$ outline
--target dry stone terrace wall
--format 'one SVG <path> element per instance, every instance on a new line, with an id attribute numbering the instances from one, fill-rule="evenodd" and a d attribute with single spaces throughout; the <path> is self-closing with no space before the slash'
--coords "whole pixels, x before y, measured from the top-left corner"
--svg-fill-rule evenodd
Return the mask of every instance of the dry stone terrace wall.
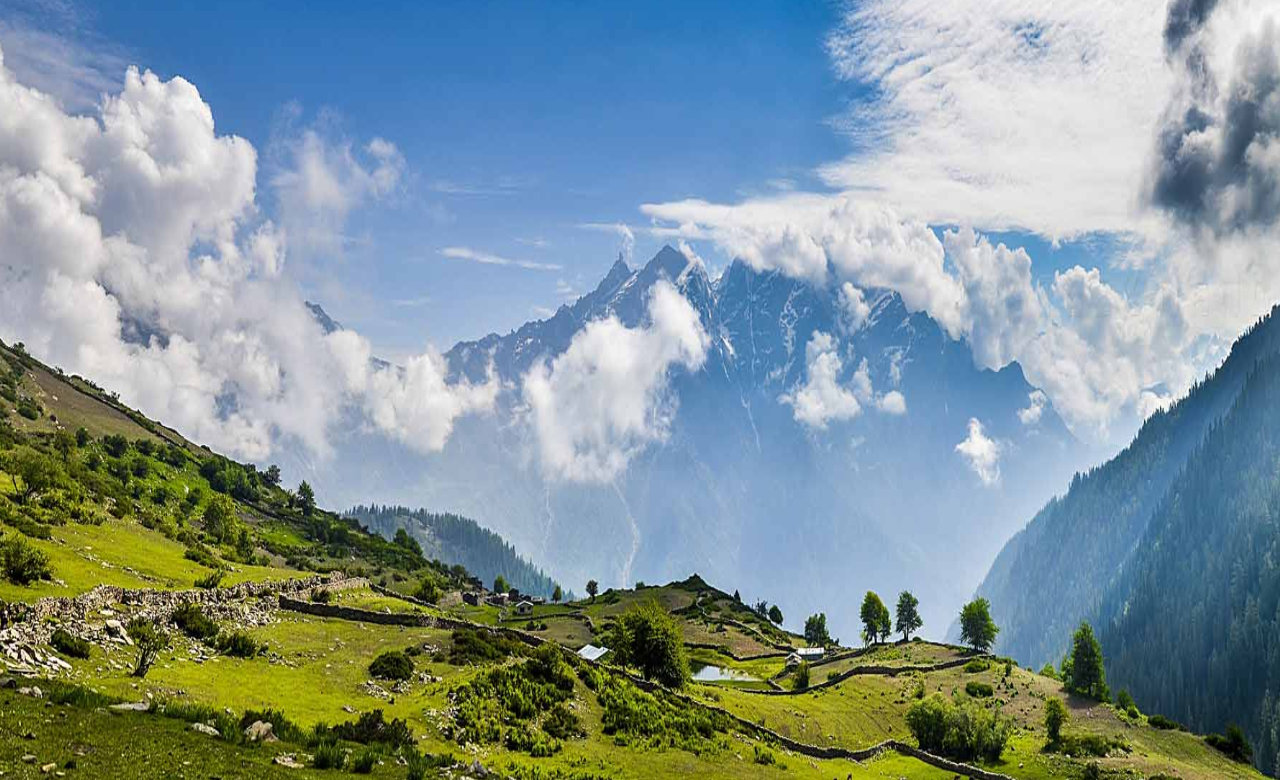
<path id="1" fill-rule="evenodd" d="M 278 598 L 305 593 L 317 588 L 340 590 L 367 586 L 366 579 L 333 574 L 313 576 L 301 579 L 243 583 L 224 588 L 169 591 L 100 585 L 85 593 L 72 597 L 48 597 L 29 604 L 7 604 L 0 608 L 0 658 L 7 670 L 21 674 L 36 674 L 43 670 L 57 674 L 70 669 L 66 662 L 43 648 L 48 644 L 54 631 L 60 628 L 75 636 L 103 646 L 130 643 L 122 618 L 142 617 L 164 621 L 183 603 L 198 603 L 211 619 L 228 622 L 242 628 L 273 623 Z"/>

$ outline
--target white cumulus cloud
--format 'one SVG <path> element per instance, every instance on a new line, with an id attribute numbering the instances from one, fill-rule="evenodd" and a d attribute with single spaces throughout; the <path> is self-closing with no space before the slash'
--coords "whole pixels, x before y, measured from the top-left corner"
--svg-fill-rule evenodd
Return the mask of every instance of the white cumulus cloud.
<path id="1" fill-rule="evenodd" d="M 891 415 L 906 414 L 906 401 L 902 393 L 896 390 L 883 394 L 877 394 L 874 389 L 867 360 L 863 358 L 845 384 L 841 378 L 844 366 L 839 343 L 833 334 L 815 330 L 806 344 L 806 371 L 804 380 L 790 391 L 780 396 L 779 401 L 792 407 L 795 420 L 815 430 L 825 430 L 830 422 L 854 419 L 867 406 Z"/>
<path id="2" fill-rule="evenodd" d="M 494 386 L 448 385 L 440 358 L 429 351 L 400 368 L 376 370 L 368 364 L 368 345 L 346 343 L 353 334 L 328 340 L 313 318 L 285 267 L 286 251 L 297 236 L 262 218 L 256 199 L 258 153 L 245 139 L 216 133 L 213 113 L 190 82 L 129 68 L 118 91 L 105 97 L 93 115 L 70 115 L 51 97 L 18 81 L 0 56 L 0 339 L 25 342 L 33 354 L 120 392 L 122 399 L 201 442 L 238 457 L 265 460 L 282 441 L 297 442 L 321 457 L 330 451 L 328 433 L 340 415 L 353 410 L 375 427 L 423 449 L 440 449 L 456 416 L 485 409 L 492 401 Z M 330 219 L 333 227 L 366 196 L 390 191 L 402 164 L 392 144 L 375 139 L 364 147 L 374 166 L 365 167 L 341 150 L 337 157 L 305 134 L 297 143 L 296 168 L 275 178 L 287 200 Z"/>
<path id="3" fill-rule="evenodd" d="M 791 406 L 795 420 L 809 427 L 821 430 L 826 428 L 830 421 L 852 419 L 861 413 L 861 404 L 853 392 L 839 383 L 843 364 L 835 340 L 830 334 L 815 331 L 806 345 L 806 380 L 792 391 L 781 396 L 779 400 Z"/>
<path id="4" fill-rule="evenodd" d="M 704 364 L 709 340 L 696 311 L 673 285 L 663 279 L 654 285 L 648 304 L 648 323 L 634 328 L 625 327 L 614 315 L 590 322 L 574 336 L 567 350 L 553 360 L 535 364 L 523 378 L 522 389 L 544 469 L 553 479 L 580 482 L 608 482 L 625 470 L 631 458 L 648 445 L 666 439 L 675 410 L 667 388 L 672 371 L 679 369 L 696 371 Z"/>
<path id="5" fill-rule="evenodd" d="M 977 418 L 971 418 L 968 423 L 968 432 L 966 438 L 956 445 L 954 449 L 979 478 L 983 485 L 992 486 L 999 482 L 1000 474 L 999 462 L 1003 447 L 1000 443 L 986 435 L 982 424 Z"/>

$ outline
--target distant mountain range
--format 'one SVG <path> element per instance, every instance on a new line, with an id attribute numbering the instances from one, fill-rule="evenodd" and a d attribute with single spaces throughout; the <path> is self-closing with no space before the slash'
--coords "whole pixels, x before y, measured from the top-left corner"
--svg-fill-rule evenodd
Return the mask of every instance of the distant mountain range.
<path id="1" fill-rule="evenodd" d="M 353 425 L 337 457 L 323 464 L 290 463 L 325 489 L 328 504 L 350 505 L 371 499 L 463 514 L 496 531 L 560 581 L 579 590 L 589 577 L 603 586 L 680 579 L 692 573 L 743 585 L 743 596 L 778 602 L 795 626 L 810 612 L 827 609 L 833 628 L 850 640 L 856 635 L 858 599 L 832 600 L 831 594 L 876 589 L 891 596 L 908 587 L 920 597 L 928 634 L 941 635 L 1004 541 L 1080 465 L 1084 453 L 1041 392 L 1027 383 L 1017 363 L 996 372 L 976 368 L 967 344 L 951 340 L 926 314 L 909 312 L 897 294 L 858 290 L 859 311 L 850 316 L 849 291 L 836 284 L 818 285 L 734 262 L 713 280 L 702 265 L 668 246 L 638 270 L 618 260 L 594 290 L 546 319 L 527 323 L 510 333 L 458 344 L 445 354 L 453 375 L 480 381 L 491 363 L 504 384 L 495 415 L 460 419 L 443 453 L 423 456 Z M 575 484 L 546 477 L 519 397 L 522 378 L 536 362 L 562 354 L 588 321 L 612 315 L 629 327 L 646 325 L 648 297 L 659 279 L 671 280 L 695 309 L 711 343 L 700 371 L 674 370 L 670 390 L 676 410 L 668 438 L 636 456 L 624 474 L 609 484 Z M 782 397 L 807 380 L 806 345 L 815 332 L 827 334 L 843 361 L 838 381 L 846 388 L 868 378 L 879 393 L 900 392 L 906 413 L 886 413 L 867 407 L 854 419 L 832 420 L 823 431 L 803 424 Z M 956 450 L 975 418 L 1000 449 L 999 478 L 985 485 Z"/>
<path id="2" fill-rule="evenodd" d="M 1003 627 L 997 650 L 1036 665 L 1061 659 L 1076 623 L 1085 618 L 1097 625 L 1113 690 L 1127 687 L 1146 710 L 1162 712 L 1202 729 L 1223 727 L 1238 719 L 1257 749 L 1257 766 L 1275 775 L 1280 754 L 1280 314 L 1275 310 L 1237 341 L 1223 365 L 1172 408 L 1152 416 L 1125 450 L 1107 463 L 1075 478 L 1064 497 L 1050 501 L 1001 553 L 978 592 L 991 599 L 994 616 Z"/>

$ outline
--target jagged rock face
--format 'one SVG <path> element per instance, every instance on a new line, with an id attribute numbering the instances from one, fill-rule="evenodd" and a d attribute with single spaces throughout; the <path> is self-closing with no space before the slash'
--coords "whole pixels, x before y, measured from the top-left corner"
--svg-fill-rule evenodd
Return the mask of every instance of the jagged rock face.
<path id="1" fill-rule="evenodd" d="M 825 610 L 836 630 L 853 640 L 861 591 L 874 588 L 890 598 L 906 587 L 919 595 L 927 624 L 939 636 L 1003 543 L 1078 465 L 1082 451 L 1050 406 L 1032 427 L 1017 418 L 1032 391 L 1016 363 L 998 372 L 976 369 L 968 345 L 950 340 L 924 313 L 910 313 L 895 294 L 865 290 L 869 311 L 855 329 L 844 314 L 837 284 L 818 285 L 734 263 L 715 280 L 681 253 L 667 247 L 639 270 L 616 262 L 596 289 L 547 319 L 528 323 L 511 333 L 458 344 L 445 355 L 455 376 L 481 380 L 491 364 L 505 384 L 496 415 L 461 419 L 442 454 L 424 457 L 355 429 L 336 460 L 308 468 L 332 505 L 349 505 L 372 499 L 458 512 L 496 531 L 565 585 L 579 590 L 589 577 L 610 585 L 682 579 L 695 571 L 714 583 L 780 604 L 794 626 L 809 612 Z M 522 414 L 521 381 L 535 363 L 562 354 L 587 321 L 613 315 L 630 328 L 644 323 L 649 290 L 662 277 L 674 282 L 698 313 L 711 344 L 700 371 L 674 370 L 670 390 L 676 410 L 668 439 L 635 457 L 626 472 L 610 485 L 582 485 L 549 478 L 539 464 L 532 432 Z M 907 413 L 890 416 L 873 410 L 815 431 L 801 424 L 780 397 L 807 378 L 805 346 L 815 331 L 833 334 L 840 350 L 846 387 L 863 358 L 877 392 L 897 390 L 906 398 Z M 1001 485 L 984 487 L 955 452 L 973 416 L 1005 447 Z"/>

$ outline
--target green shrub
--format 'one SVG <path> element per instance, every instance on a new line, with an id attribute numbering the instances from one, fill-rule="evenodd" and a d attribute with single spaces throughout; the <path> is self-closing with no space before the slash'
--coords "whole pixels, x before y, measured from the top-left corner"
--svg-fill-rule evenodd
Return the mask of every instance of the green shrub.
<path id="1" fill-rule="evenodd" d="M 194 583 L 195 587 L 208 590 L 212 590 L 218 588 L 225 575 L 225 571 L 219 568 L 204 577 L 197 579 Z"/>
<path id="2" fill-rule="evenodd" d="M 0 519 L 26 537 L 37 539 L 47 540 L 52 538 L 52 533 L 49 526 L 35 521 L 25 515 L 15 511 L 6 517 L 0 517 Z"/>
<path id="3" fill-rule="evenodd" d="M 754 763 L 767 766 L 772 766 L 777 763 L 775 754 L 769 749 L 758 745 L 753 746 L 754 754 Z"/>
<path id="4" fill-rule="evenodd" d="M 1061 739 L 1061 729 L 1069 721 L 1069 712 L 1061 699 L 1052 696 L 1046 702 L 1044 721 L 1048 738 L 1050 744 L 1057 744 Z"/>
<path id="5" fill-rule="evenodd" d="M 1182 724 L 1167 717 L 1159 714 L 1155 714 L 1148 717 L 1148 722 L 1153 728 L 1164 730 L 1174 730 L 1185 731 L 1186 727 Z"/>
<path id="6" fill-rule="evenodd" d="M 968 695 L 975 698 L 988 698 L 994 695 L 994 690 L 991 685 L 980 681 L 971 680 L 966 683 L 965 690 Z"/>
<path id="7" fill-rule="evenodd" d="M 1253 754 L 1253 749 L 1242 730 L 1239 726 L 1232 724 L 1223 735 L 1211 734 L 1205 737 L 1206 743 L 1218 750 L 1233 760 L 1240 763 L 1251 763 Z"/>
<path id="8" fill-rule="evenodd" d="M 124 436 L 116 434 L 103 436 L 102 443 L 104 451 L 113 458 L 118 458 L 124 455 L 129 449 L 129 442 Z"/>
<path id="9" fill-rule="evenodd" d="M 802 662 L 796 667 L 793 678 L 793 689 L 798 691 L 808 689 L 810 682 L 810 665 L 806 662 Z"/>
<path id="10" fill-rule="evenodd" d="M 437 603 L 441 595 L 440 588 L 434 579 L 430 577 L 425 577 L 421 582 L 413 594 L 414 597 L 422 601 L 432 604 Z"/>
<path id="11" fill-rule="evenodd" d="M 52 578 L 52 573 L 47 555 L 19 536 L 6 536 L 0 542 L 0 566 L 6 579 L 14 584 L 26 586 L 38 580 L 46 580 Z"/>
<path id="12" fill-rule="evenodd" d="M 314 769 L 334 769 L 339 770 L 343 768 L 346 762 L 346 751 L 336 742 L 327 742 L 321 744 L 316 748 L 313 761 Z"/>
<path id="13" fill-rule="evenodd" d="M 350 763 L 350 772 L 357 774 L 370 774 L 378 759 L 378 752 L 370 748 L 365 748 L 354 754 Z"/>
<path id="14" fill-rule="evenodd" d="M 197 541 L 189 542 L 184 553 L 185 558 L 207 568 L 216 569 L 220 568 L 220 563 L 209 548 Z"/>
<path id="15" fill-rule="evenodd" d="M 581 726 L 578 717 L 561 704 L 557 704 L 552 709 L 541 726 L 545 732 L 556 739 L 563 740 L 586 736 L 585 732 Z"/>
<path id="16" fill-rule="evenodd" d="M 127 625 L 127 632 L 129 637 L 134 643 L 137 653 L 133 675 L 140 678 L 145 677 L 147 673 L 160 653 L 169 648 L 171 644 L 170 636 L 161 630 L 154 621 L 141 618 L 135 618 Z"/>
<path id="17" fill-rule="evenodd" d="M 183 602 L 169 617 L 182 633 L 193 639 L 200 639 L 202 643 L 218 637 L 218 624 L 210 619 L 201 608 L 190 602 Z"/>
<path id="18" fill-rule="evenodd" d="M 1123 689 L 1116 695 L 1116 704 L 1119 709 L 1126 711 L 1132 709 L 1137 709 L 1136 704 L 1129 692 Z"/>
<path id="19" fill-rule="evenodd" d="M 971 674 L 984 672 L 990 669 L 990 663 L 986 659 L 974 658 L 964 665 L 964 671 Z"/>
<path id="20" fill-rule="evenodd" d="M 402 651 L 386 651 L 377 656 L 370 664 L 368 668 L 371 675 L 376 678 L 390 680 L 408 680 L 414 672 L 414 665 L 412 659 Z"/>
<path id="21" fill-rule="evenodd" d="M 216 648 L 224 655 L 240 658 L 253 658 L 266 647 L 258 643 L 246 633 L 241 631 L 233 631 L 219 634 L 216 641 Z"/>
<path id="22" fill-rule="evenodd" d="M 394 747 L 413 745 L 413 736 L 405 721 L 400 719 L 386 721 L 382 710 L 378 709 L 371 712 L 362 713 L 355 722 L 350 721 L 339 724 L 332 729 L 332 734 L 341 739 L 367 745 L 372 744 L 385 744 Z"/>
<path id="23" fill-rule="evenodd" d="M 86 640 L 72 635 L 64 629 L 59 628 L 51 635 L 50 645 L 56 650 L 63 654 L 74 658 L 89 659 L 91 644 Z"/>
<path id="24" fill-rule="evenodd" d="M 930 697 L 913 703 L 906 714 L 907 725 L 923 750 L 964 761 L 980 758 L 987 761 L 998 761 L 1010 736 L 1011 728 L 1009 721 L 998 714 L 971 702 L 956 705 L 937 693 Z"/>
<path id="25" fill-rule="evenodd" d="M 648 745 L 656 747 L 675 747 L 697 753 L 705 751 L 716 734 L 730 731 L 735 723 L 724 713 L 690 706 L 681 700 L 661 690 L 651 694 L 641 690 L 628 679 L 591 668 L 587 673 L 596 689 L 598 701 L 603 706 L 602 729 L 606 735 L 614 736 L 616 743 Z"/>
<path id="26" fill-rule="evenodd" d="M 329 604 L 332 600 L 332 594 L 330 590 L 326 588 L 313 588 L 310 593 L 310 598 L 311 602 L 319 604 Z"/>
<path id="27" fill-rule="evenodd" d="M 524 653 L 524 647 L 520 642 L 489 632 L 478 629 L 462 628 L 452 631 L 452 639 L 448 662 L 453 665 L 482 664 L 500 661 L 512 655 L 520 655 Z"/>

